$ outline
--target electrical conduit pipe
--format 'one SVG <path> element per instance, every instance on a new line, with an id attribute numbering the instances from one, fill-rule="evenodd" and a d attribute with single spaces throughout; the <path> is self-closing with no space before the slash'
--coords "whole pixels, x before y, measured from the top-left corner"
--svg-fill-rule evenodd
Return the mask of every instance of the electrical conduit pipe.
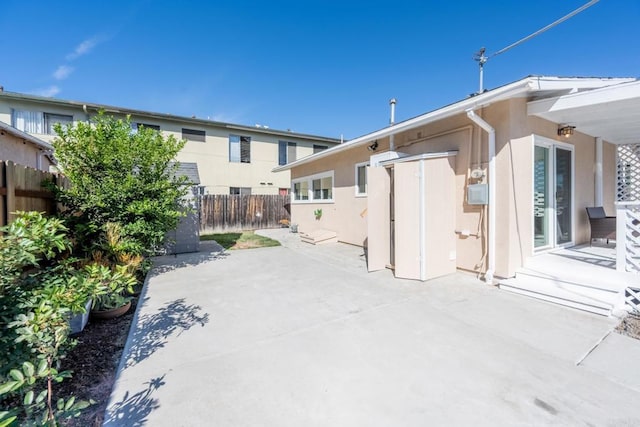
<path id="1" fill-rule="evenodd" d="M 488 233 L 488 263 L 487 270 L 485 274 L 485 282 L 491 286 L 493 283 L 493 277 L 495 272 L 496 224 L 496 203 L 495 196 L 496 192 L 495 163 L 495 129 L 483 119 L 475 113 L 473 109 L 466 110 L 468 117 L 488 134 L 488 158 L 489 162 L 488 171 L 489 192 Z"/>

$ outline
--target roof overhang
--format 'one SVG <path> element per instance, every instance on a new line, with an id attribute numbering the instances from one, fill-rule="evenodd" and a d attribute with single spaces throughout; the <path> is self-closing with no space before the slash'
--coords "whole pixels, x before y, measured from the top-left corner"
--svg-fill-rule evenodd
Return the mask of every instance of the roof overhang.
<path id="1" fill-rule="evenodd" d="M 295 167 L 321 159 L 349 149 L 369 144 L 375 140 L 415 128 L 421 127 L 431 123 L 486 106 L 496 102 L 519 97 L 553 97 L 572 92 L 580 93 L 581 92 L 618 84 L 635 81 L 633 78 L 571 78 L 549 77 L 527 77 L 520 80 L 474 96 L 388 127 L 359 137 L 342 144 L 282 166 L 276 167 L 272 171 L 277 172 L 291 169 Z"/>
<path id="2" fill-rule="evenodd" d="M 193 117 L 180 116 L 172 114 L 147 111 L 101 104 L 53 98 L 5 91 L 0 91 L 0 97 L 11 99 L 19 101 L 42 103 L 59 107 L 63 107 L 83 110 L 87 114 L 103 111 L 107 114 L 139 117 L 172 121 L 197 126 L 212 126 L 224 128 L 233 131 L 251 132 L 285 138 L 292 138 L 303 139 L 323 143 L 336 144 L 340 142 L 339 139 L 284 130 L 271 129 L 266 127 L 254 127 L 217 121 Z"/>
<path id="3" fill-rule="evenodd" d="M 1 121 L 0 122 L 0 129 L 18 138 L 20 138 L 36 146 L 42 150 L 52 153 L 54 149 L 52 145 L 47 142 L 37 138 L 25 132 L 19 130 Z"/>
<path id="4" fill-rule="evenodd" d="M 604 140 L 616 144 L 640 143 L 640 81 L 632 81 L 589 91 L 569 94 L 541 100 L 532 101 L 528 103 L 528 114 L 563 125 L 575 126 L 576 131 L 595 137 L 600 137 Z"/>

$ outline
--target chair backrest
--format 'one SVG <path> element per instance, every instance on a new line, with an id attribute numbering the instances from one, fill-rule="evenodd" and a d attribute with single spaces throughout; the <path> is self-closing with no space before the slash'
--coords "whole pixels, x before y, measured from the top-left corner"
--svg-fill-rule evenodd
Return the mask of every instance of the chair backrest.
<path id="1" fill-rule="evenodd" d="M 603 207 L 586 207 L 587 212 L 589 219 L 594 219 L 605 218 L 606 216 L 605 212 Z"/>

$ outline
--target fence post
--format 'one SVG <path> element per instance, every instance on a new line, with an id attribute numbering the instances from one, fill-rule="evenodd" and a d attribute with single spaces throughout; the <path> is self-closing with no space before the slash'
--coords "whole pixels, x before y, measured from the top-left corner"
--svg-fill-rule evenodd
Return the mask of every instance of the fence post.
<path id="1" fill-rule="evenodd" d="M 15 183 L 15 164 L 11 161 L 7 161 L 5 164 L 5 177 L 6 199 L 6 224 L 9 224 L 13 219 L 16 206 Z"/>

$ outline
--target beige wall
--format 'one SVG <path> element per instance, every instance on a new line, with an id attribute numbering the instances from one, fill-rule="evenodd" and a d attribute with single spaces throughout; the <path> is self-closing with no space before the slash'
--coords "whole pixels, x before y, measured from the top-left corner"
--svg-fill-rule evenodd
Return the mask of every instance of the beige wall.
<path id="1" fill-rule="evenodd" d="M 470 182 L 469 173 L 474 168 L 486 168 L 486 152 L 481 150 L 478 140 L 478 133 L 474 130 L 466 116 L 460 115 L 444 123 L 442 122 L 396 135 L 395 140 L 397 151 L 411 155 L 427 152 L 458 151 L 455 162 L 455 226 L 457 230 L 467 229 L 474 235 L 466 237 L 456 234 L 457 268 L 478 272 L 482 266 L 485 240 L 482 236 L 485 225 L 483 219 L 487 215 L 482 215 L 483 207 L 468 205 L 466 201 L 466 186 Z M 323 159 L 297 167 L 292 169 L 292 179 L 298 178 L 333 170 L 335 183 L 334 203 L 300 203 L 292 202 L 292 222 L 297 223 L 301 231 L 309 232 L 322 228 L 336 231 L 340 241 L 361 246 L 367 236 L 367 198 L 355 197 L 355 174 L 354 165 L 369 160 L 371 153 L 366 146 L 353 148 Z M 377 153 L 388 151 L 389 142 L 386 138 L 378 141 L 379 145 Z M 323 208 L 322 220 L 314 220 L 313 211 L 318 208 Z"/>
<path id="2" fill-rule="evenodd" d="M 309 232 L 319 229 L 326 229 L 338 232 L 338 239 L 347 243 L 363 246 L 367 235 L 367 197 L 355 197 L 355 164 L 368 161 L 371 153 L 364 147 L 358 147 L 345 151 L 339 156 L 332 156 L 292 169 L 292 179 L 308 176 L 327 171 L 334 170 L 334 186 L 333 203 L 297 203 L 292 200 L 292 223 L 298 224 L 300 231 Z M 388 150 L 388 141 L 379 141 L 379 152 Z M 321 208 L 323 213 L 320 220 L 316 220 L 313 211 Z"/>
<path id="3" fill-rule="evenodd" d="M 594 204 L 594 186 L 595 138 L 578 132 L 570 138 L 562 138 L 557 135 L 558 124 L 527 115 L 527 99 L 519 98 L 493 104 L 475 112 L 495 128 L 496 132 L 496 276 L 511 277 L 533 254 L 533 153 L 534 135 L 574 146 L 575 161 L 574 200 L 575 244 L 588 242 L 589 228 L 585 208 Z M 486 271 L 486 249 L 487 212 L 485 207 L 468 205 L 466 201 L 467 184 L 477 182 L 470 177 L 470 171 L 477 168 L 487 171 L 487 133 L 472 124 L 464 114 L 396 135 L 397 151 L 409 154 L 458 150 L 455 171 L 455 230 L 469 230 L 471 235 L 467 237 L 456 235 L 457 268 L 477 272 Z M 292 204 L 292 220 L 299 224 L 300 229 L 307 232 L 322 228 L 337 231 L 339 240 L 361 246 L 366 238 L 366 199 L 354 197 L 354 164 L 368 160 L 370 153 L 363 145 L 292 169 L 292 179 L 334 170 L 336 192 L 333 203 L 326 204 L 310 203 Z M 613 200 L 615 181 L 615 146 L 604 143 L 604 195 L 606 211 L 613 215 Z M 377 152 L 388 151 L 388 139 L 380 140 Z M 314 219 L 313 210 L 323 208 L 323 217 L 319 222 Z"/>
<path id="4" fill-rule="evenodd" d="M 578 132 L 570 138 L 564 138 L 557 135 L 558 124 L 526 115 L 526 99 L 513 99 L 488 108 L 486 120 L 493 125 L 499 124 L 496 128 L 496 153 L 497 193 L 496 220 L 497 224 L 496 237 L 496 276 L 510 277 L 525 263 L 527 258 L 533 255 L 533 225 L 532 220 L 533 190 L 533 153 L 534 135 L 573 146 L 575 159 L 574 172 L 574 239 L 576 244 L 587 243 L 589 236 L 589 228 L 585 207 L 594 205 L 594 192 L 595 138 Z M 605 169 L 610 169 L 609 163 L 605 163 Z M 607 190 L 605 181 L 605 194 Z"/>
<path id="5" fill-rule="evenodd" d="M 0 160 L 6 161 L 9 160 L 17 164 L 47 171 L 52 164 L 48 157 L 42 154 L 40 148 L 29 142 L 10 134 L 5 131 L 0 131 Z M 40 163 L 37 161 L 40 156 Z"/>
<path id="6" fill-rule="evenodd" d="M 278 194 L 280 188 L 290 188 L 290 171 L 274 173 L 270 171 L 278 165 L 278 144 L 279 140 L 296 143 L 297 159 L 313 154 L 313 144 L 330 147 L 336 144 L 290 135 L 276 135 L 243 129 L 230 129 L 191 122 L 132 115 L 130 120 L 134 123 L 139 122 L 159 126 L 164 134 L 182 138 L 182 128 L 206 131 L 206 142 L 188 141 L 177 157 L 177 161 L 197 163 L 201 182 L 208 194 L 229 194 L 229 187 L 250 187 L 253 194 Z M 12 108 L 17 110 L 42 111 L 48 113 L 72 115 L 75 121 L 85 121 L 89 119 L 80 106 L 76 108 L 29 101 L 6 100 L 0 97 L 0 121 L 12 124 Z M 251 163 L 229 163 L 229 134 L 251 137 Z M 55 135 L 37 134 L 38 138 L 50 142 L 54 139 Z"/>

